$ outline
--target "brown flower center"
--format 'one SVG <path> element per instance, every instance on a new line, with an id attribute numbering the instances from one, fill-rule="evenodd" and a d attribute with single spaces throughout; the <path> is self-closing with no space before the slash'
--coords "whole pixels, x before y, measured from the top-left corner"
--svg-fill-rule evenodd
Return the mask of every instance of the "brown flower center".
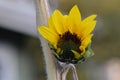
<path id="1" fill-rule="evenodd" d="M 60 39 L 59 39 L 57 47 L 61 49 L 62 53 L 58 55 L 60 56 L 60 57 L 64 59 L 68 62 L 69 62 L 75 59 L 74 53 L 70 50 L 78 51 L 76 52 L 81 53 L 80 49 L 79 48 L 79 47 L 81 44 L 80 40 L 77 36 L 76 34 L 73 34 L 68 31 L 69 32 L 64 33 L 63 35 L 59 35 L 60 37 Z"/>

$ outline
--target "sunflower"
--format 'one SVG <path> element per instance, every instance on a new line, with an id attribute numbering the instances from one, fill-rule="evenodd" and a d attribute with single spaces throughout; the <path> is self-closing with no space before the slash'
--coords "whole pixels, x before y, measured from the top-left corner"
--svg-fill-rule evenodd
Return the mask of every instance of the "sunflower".
<path id="1" fill-rule="evenodd" d="M 70 11 L 68 15 L 63 15 L 59 10 L 55 10 L 48 20 L 48 26 L 38 26 L 38 31 L 49 43 L 50 47 L 53 51 L 55 56 L 59 61 L 67 63 L 75 63 L 73 64 L 80 62 L 93 55 L 93 53 L 90 47 L 91 41 L 91 37 L 92 39 L 93 34 L 91 34 L 91 33 L 95 27 L 96 23 L 96 19 L 95 21 L 96 15 L 92 15 L 88 17 L 83 20 L 81 19 L 81 15 L 79 10 L 76 4 Z"/>

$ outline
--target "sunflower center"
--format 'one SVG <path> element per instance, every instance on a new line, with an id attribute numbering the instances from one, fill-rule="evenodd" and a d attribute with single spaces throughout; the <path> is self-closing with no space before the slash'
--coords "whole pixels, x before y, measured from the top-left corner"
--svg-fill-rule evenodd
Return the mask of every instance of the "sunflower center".
<path id="1" fill-rule="evenodd" d="M 59 39 L 57 47 L 61 49 L 63 52 L 60 54 L 59 55 L 64 59 L 69 60 L 73 60 L 75 57 L 72 51 L 70 50 L 78 51 L 76 52 L 81 53 L 80 49 L 79 48 L 79 47 L 81 44 L 80 40 L 77 36 L 77 34 L 73 34 L 68 31 L 69 32 L 67 32 L 62 35 L 60 35 L 60 39 Z"/>

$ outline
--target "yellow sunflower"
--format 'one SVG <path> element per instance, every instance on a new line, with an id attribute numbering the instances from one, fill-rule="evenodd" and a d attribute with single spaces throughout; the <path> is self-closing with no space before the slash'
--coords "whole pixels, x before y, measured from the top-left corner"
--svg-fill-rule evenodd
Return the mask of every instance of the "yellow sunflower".
<path id="1" fill-rule="evenodd" d="M 55 10 L 48 20 L 48 26 L 39 26 L 38 29 L 39 33 L 48 41 L 52 49 L 53 51 L 54 49 L 54 54 L 57 59 L 62 62 L 69 63 L 76 63 L 81 61 L 88 57 L 93 55 L 93 53 L 91 49 L 90 50 L 91 39 L 93 35 L 91 33 L 95 27 L 96 23 L 96 19 L 95 21 L 96 15 L 92 15 L 88 17 L 83 20 L 81 19 L 81 15 L 79 10 L 77 6 L 75 5 L 70 11 L 68 15 L 62 15 L 62 14 L 59 10 Z"/>

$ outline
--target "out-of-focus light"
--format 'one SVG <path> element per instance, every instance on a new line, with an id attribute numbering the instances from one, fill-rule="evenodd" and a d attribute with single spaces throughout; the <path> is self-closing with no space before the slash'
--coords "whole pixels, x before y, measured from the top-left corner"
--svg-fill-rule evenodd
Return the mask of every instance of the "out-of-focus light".
<path id="1" fill-rule="evenodd" d="M 17 51 L 15 47 L 11 45 L 6 43 L 0 42 L 0 80 L 19 80 L 19 69 L 18 60 L 18 56 Z"/>
<path id="2" fill-rule="evenodd" d="M 37 35 L 36 26 L 36 13 L 35 8 L 36 10 L 34 0 L 0 0 L 0 26 L 4 28 L 12 30 L 23 33 L 24 34 L 35 36 Z"/>

